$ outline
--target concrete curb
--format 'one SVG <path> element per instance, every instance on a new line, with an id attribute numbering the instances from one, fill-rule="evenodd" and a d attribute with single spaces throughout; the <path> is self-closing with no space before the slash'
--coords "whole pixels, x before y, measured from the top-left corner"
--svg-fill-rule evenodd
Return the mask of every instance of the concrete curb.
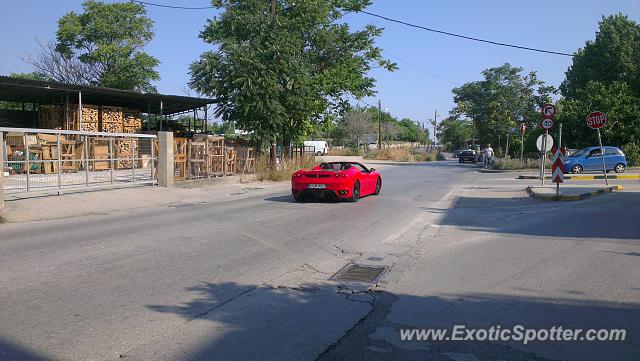
<path id="1" fill-rule="evenodd" d="M 516 172 L 513 170 L 497 170 L 485 169 L 481 169 L 477 171 L 481 173 L 505 173 Z"/>
<path id="2" fill-rule="evenodd" d="M 576 195 L 566 195 L 544 194 L 537 193 L 533 190 L 531 186 L 527 187 L 527 193 L 532 197 L 536 199 L 556 201 L 574 201 L 583 200 L 587 198 L 603 194 L 621 190 L 624 188 L 620 185 L 610 186 L 594 191 L 584 193 Z"/>
<path id="3" fill-rule="evenodd" d="M 602 175 L 571 175 L 565 174 L 564 179 L 567 180 L 601 180 L 606 178 Z M 633 180 L 637 179 L 640 180 L 640 174 L 623 174 L 619 175 L 608 175 L 607 178 L 613 180 Z M 518 179 L 539 179 L 539 176 L 518 175 Z M 545 179 L 551 179 L 551 176 L 545 176 Z"/>

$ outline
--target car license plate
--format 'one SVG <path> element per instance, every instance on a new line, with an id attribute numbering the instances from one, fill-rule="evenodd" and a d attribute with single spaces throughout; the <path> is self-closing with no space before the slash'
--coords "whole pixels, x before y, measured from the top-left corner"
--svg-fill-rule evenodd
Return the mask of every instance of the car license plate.
<path id="1" fill-rule="evenodd" d="M 308 187 L 308 189 L 325 189 L 326 185 L 324 184 L 309 184 Z"/>

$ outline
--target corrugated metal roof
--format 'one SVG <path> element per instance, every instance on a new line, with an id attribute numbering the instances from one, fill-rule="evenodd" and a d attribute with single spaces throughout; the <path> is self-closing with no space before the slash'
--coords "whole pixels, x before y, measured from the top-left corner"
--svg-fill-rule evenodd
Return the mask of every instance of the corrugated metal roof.
<path id="1" fill-rule="evenodd" d="M 110 88 L 69 84 L 52 81 L 43 81 L 22 79 L 4 76 L 0 76 L 0 100 L 3 101 L 48 104 L 62 104 L 68 93 L 70 103 L 78 103 L 78 92 L 82 90 L 82 104 L 113 106 L 135 109 L 145 112 L 150 111 L 151 114 L 160 114 L 160 104 L 162 101 L 163 107 L 162 113 L 168 115 L 188 111 L 192 109 L 204 107 L 209 104 L 216 103 L 216 100 L 208 98 L 200 98 L 152 93 L 143 93 Z"/>

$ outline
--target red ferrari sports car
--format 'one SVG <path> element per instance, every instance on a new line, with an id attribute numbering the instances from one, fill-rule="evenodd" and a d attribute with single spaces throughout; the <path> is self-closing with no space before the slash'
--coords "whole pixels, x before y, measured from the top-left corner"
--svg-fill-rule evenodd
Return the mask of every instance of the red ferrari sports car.
<path id="1" fill-rule="evenodd" d="M 310 170 L 302 169 L 292 174 L 291 184 L 292 188 L 292 195 L 296 201 L 304 201 L 309 198 L 332 199 L 346 199 L 354 202 L 363 196 L 372 194 L 376 195 L 380 193 L 382 185 L 381 175 L 372 168 L 369 169 L 360 163 L 350 162 L 331 162 L 327 163 L 322 163 Z"/>

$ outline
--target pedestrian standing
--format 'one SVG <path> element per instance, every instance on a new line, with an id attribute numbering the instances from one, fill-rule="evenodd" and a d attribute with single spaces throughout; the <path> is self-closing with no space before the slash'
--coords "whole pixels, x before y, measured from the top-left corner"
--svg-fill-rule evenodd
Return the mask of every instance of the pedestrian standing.
<path id="1" fill-rule="evenodd" d="M 487 147 L 484 149 L 483 154 L 483 164 L 484 168 L 488 168 L 491 160 L 494 155 L 494 152 L 491 146 L 491 144 L 487 144 Z"/>

